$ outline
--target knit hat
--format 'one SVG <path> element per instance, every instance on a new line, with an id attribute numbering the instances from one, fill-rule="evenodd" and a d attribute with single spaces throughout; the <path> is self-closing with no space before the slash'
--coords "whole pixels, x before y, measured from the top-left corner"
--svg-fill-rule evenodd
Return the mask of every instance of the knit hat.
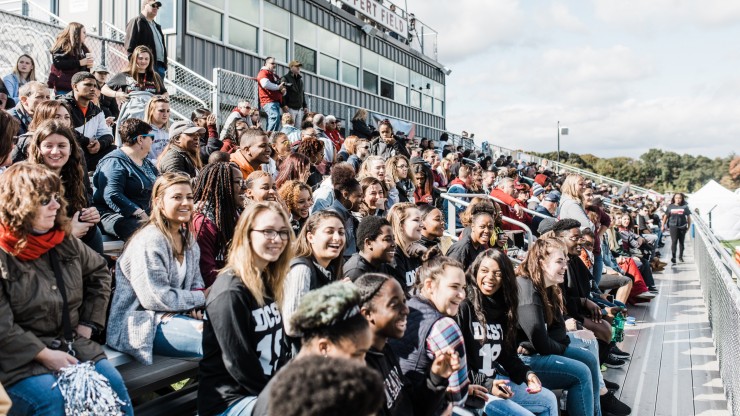
<path id="1" fill-rule="evenodd" d="M 538 196 L 545 192 L 544 188 L 539 184 L 535 182 L 532 186 L 532 193 L 534 196 Z"/>

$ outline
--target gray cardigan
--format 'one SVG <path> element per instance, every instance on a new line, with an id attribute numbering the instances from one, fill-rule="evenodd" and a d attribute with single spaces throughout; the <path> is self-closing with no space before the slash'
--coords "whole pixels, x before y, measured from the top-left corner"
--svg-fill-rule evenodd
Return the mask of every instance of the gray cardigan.
<path id="1" fill-rule="evenodd" d="M 116 286 L 111 306 L 106 344 L 117 350 L 131 355 L 139 361 L 148 365 L 152 363 L 155 330 L 165 312 L 181 312 L 205 306 L 205 297 L 201 289 L 205 287 L 200 271 L 199 262 L 200 250 L 194 240 L 185 253 L 186 265 L 186 275 L 183 281 L 178 276 L 176 260 L 168 240 L 154 225 L 148 225 L 137 233 L 128 243 L 116 266 Z"/>
<path id="2" fill-rule="evenodd" d="M 581 204 L 580 200 L 577 200 L 568 195 L 563 194 L 560 202 L 558 219 L 564 219 L 568 218 L 578 220 L 581 225 L 580 229 L 590 228 L 593 231 L 595 231 L 595 225 L 588 217 L 584 209 Z"/>

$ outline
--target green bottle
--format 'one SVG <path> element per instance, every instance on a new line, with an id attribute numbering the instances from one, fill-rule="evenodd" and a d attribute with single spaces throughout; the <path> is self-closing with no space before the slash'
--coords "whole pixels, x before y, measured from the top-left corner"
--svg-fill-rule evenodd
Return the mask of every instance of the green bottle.
<path id="1" fill-rule="evenodd" d="M 613 321 L 612 330 L 613 336 L 611 341 L 618 342 L 622 342 L 624 338 L 624 325 L 625 319 L 622 313 L 618 312 Z"/>

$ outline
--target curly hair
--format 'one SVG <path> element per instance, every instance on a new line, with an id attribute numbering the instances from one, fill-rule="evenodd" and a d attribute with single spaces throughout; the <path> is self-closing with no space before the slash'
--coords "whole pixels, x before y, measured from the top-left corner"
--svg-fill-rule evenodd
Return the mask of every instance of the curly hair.
<path id="1" fill-rule="evenodd" d="M 290 321 L 292 327 L 303 334 L 302 338 L 304 343 L 318 337 L 327 339 L 336 345 L 341 339 L 351 338 L 369 328 L 368 322 L 360 313 L 360 294 L 354 285 L 349 282 L 336 282 L 311 291 L 304 296 Z"/>
<path id="2" fill-rule="evenodd" d="M 61 180 L 57 174 L 42 166 L 26 162 L 20 162 L 9 167 L 0 177 L 0 220 L 0 224 L 18 238 L 14 255 L 18 253 L 26 246 L 27 238 L 33 231 L 33 225 L 38 209 L 42 204 L 42 200 L 47 200 L 52 194 L 58 194 L 60 207 L 57 212 L 53 227 L 63 231 L 68 235 L 71 231 L 70 220 L 66 213 L 67 202 L 64 198 L 64 190 Z"/>
<path id="3" fill-rule="evenodd" d="M 383 226 L 391 226 L 390 222 L 385 218 L 372 215 L 370 215 L 363 218 L 360 221 L 356 231 L 356 243 L 359 251 L 364 251 L 365 242 L 366 240 L 375 241 L 381 234 Z"/>
<path id="4" fill-rule="evenodd" d="M 280 189 L 287 181 L 301 181 L 303 175 L 310 170 L 310 166 L 311 164 L 309 158 L 303 154 L 299 153 L 291 153 L 280 165 L 279 173 L 275 181 L 276 186 Z"/>
<path id="5" fill-rule="evenodd" d="M 284 201 L 291 213 L 295 214 L 298 203 L 298 199 L 301 192 L 305 190 L 309 193 L 309 198 L 312 198 L 312 189 L 306 184 L 297 180 L 288 180 L 279 187 L 278 192 L 280 198 Z"/>
<path id="6" fill-rule="evenodd" d="M 70 215 L 75 211 L 80 211 L 88 206 L 88 201 L 86 193 L 85 182 L 89 180 L 83 167 L 84 163 L 83 155 L 81 150 L 75 139 L 73 130 L 65 125 L 59 120 L 50 119 L 45 121 L 39 125 L 35 131 L 28 150 L 29 161 L 41 165 L 45 165 L 43 156 L 41 153 L 41 145 L 50 135 L 60 135 L 66 138 L 69 143 L 69 157 L 65 165 L 61 168 L 60 175 L 65 191 L 65 195 L 69 203 Z"/>
<path id="7" fill-rule="evenodd" d="M 375 415 L 383 405 L 383 382 L 378 371 L 366 366 L 364 362 L 360 363 L 346 359 L 326 357 L 311 355 L 292 362 L 276 375 L 274 386 L 270 391 L 269 410 L 271 415 L 292 416 L 343 416 L 349 413 L 357 415 Z M 296 380 L 303 380 L 307 382 L 297 384 Z"/>
<path id="8" fill-rule="evenodd" d="M 406 156 L 398 154 L 391 157 L 386 163 L 386 175 L 388 175 L 392 178 L 395 183 L 402 179 L 398 177 L 397 172 L 397 166 L 401 161 L 405 161 L 408 168 L 407 175 L 406 179 L 410 180 L 415 187 L 416 185 L 416 178 L 413 169 L 409 160 Z"/>
<path id="9" fill-rule="evenodd" d="M 307 137 L 302 139 L 298 145 L 296 152 L 304 155 L 310 159 L 308 160 L 312 160 L 319 155 L 323 155 L 324 149 L 324 143 L 316 138 L 312 137 Z"/>

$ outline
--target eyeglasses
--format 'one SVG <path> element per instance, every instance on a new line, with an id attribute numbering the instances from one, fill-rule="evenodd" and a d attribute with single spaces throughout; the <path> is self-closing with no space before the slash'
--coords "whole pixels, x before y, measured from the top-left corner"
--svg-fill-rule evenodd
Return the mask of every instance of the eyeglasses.
<path id="1" fill-rule="evenodd" d="M 251 232 L 259 232 L 263 234 L 266 239 L 271 240 L 275 240 L 279 236 L 282 241 L 288 241 L 290 236 L 289 231 L 283 230 L 279 231 L 270 229 L 258 230 L 255 229 Z"/>
<path id="2" fill-rule="evenodd" d="M 397 165 L 397 168 L 400 169 L 407 169 L 410 167 L 407 165 Z"/>
<path id="3" fill-rule="evenodd" d="M 248 188 L 247 184 L 247 180 L 242 179 L 240 180 L 235 180 L 231 183 L 239 185 L 241 190 L 245 190 Z"/>
<path id="4" fill-rule="evenodd" d="M 50 196 L 42 199 L 41 198 L 40 204 L 43 206 L 48 206 L 51 202 L 53 200 L 59 203 L 61 201 L 59 193 L 55 193 Z"/>

